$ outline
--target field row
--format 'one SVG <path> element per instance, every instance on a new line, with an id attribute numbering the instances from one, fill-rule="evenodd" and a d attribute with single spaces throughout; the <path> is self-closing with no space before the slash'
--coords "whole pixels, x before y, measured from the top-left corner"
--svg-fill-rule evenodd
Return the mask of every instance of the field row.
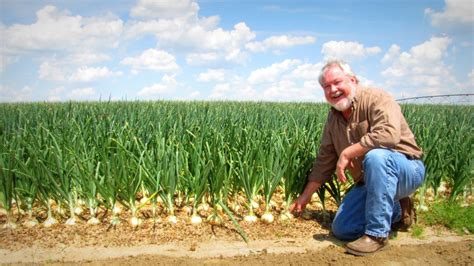
<path id="1" fill-rule="evenodd" d="M 96 217 L 98 208 L 110 210 L 113 215 L 112 224 L 120 221 L 113 210 L 119 205 L 129 209 L 132 224 L 139 224 L 138 213 L 144 205 L 138 202 L 136 198 L 145 198 L 155 217 L 157 205 L 163 207 L 169 220 L 173 222 L 177 199 L 190 209 L 190 214 L 196 222 L 202 220 L 198 212 L 199 206 L 209 205 L 212 212 L 207 218 L 210 223 L 218 223 L 224 213 L 237 223 L 233 216 L 238 205 L 246 209 L 245 221 L 254 221 L 257 201 L 263 211 L 259 216 L 266 221 L 272 221 L 272 198 L 277 190 L 281 192 L 282 212 L 284 216 L 289 205 L 301 191 L 318 150 L 319 142 L 329 107 L 323 104 L 294 103 L 178 102 L 111 102 L 107 103 L 0 104 L 0 142 L 1 198 L 3 206 L 9 214 L 9 224 L 13 225 L 16 219 L 11 215 L 14 204 L 35 219 L 34 205 L 47 211 L 47 221 L 54 221 L 53 203 L 69 210 L 69 223 L 73 224 L 79 203 L 85 203 L 92 222 Z M 423 192 L 429 188 L 437 189 L 443 181 L 449 185 L 452 199 L 461 199 L 472 192 L 473 120 L 471 106 L 432 106 L 411 105 L 402 107 L 424 153 L 424 160 L 427 167 L 426 181 L 420 195 L 423 203 Z M 351 186 L 331 181 L 317 193 L 323 207 L 328 196 L 340 203 L 342 193 Z"/>

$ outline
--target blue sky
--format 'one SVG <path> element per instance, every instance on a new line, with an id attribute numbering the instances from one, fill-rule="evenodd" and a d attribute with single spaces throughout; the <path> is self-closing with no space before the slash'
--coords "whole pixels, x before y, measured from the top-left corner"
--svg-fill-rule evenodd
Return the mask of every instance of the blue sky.
<path id="1" fill-rule="evenodd" d="M 320 69 L 326 60 L 336 58 L 348 61 L 363 83 L 385 89 L 396 98 L 455 93 L 474 93 L 474 5 L 471 0 L 426 0 L 316 1 L 180 0 L 96 1 L 88 0 L 74 1 L 0 0 L 1 15 L 0 20 L 0 102 L 92 100 L 106 99 L 119 100 L 209 100 L 324 101 L 322 91 L 317 81 Z"/>

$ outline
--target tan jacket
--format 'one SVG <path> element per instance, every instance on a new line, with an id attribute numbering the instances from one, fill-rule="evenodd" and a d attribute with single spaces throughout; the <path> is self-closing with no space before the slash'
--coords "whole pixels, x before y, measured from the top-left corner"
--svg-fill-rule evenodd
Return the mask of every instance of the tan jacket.
<path id="1" fill-rule="evenodd" d="M 319 152 L 309 176 L 308 180 L 322 183 L 326 181 L 331 177 L 335 170 L 338 158 L 342 151 L 347 147 L 358 142 L 364 147 L 369 148 L 382 148 L 391 149 L 402 153 L 406 155 L 410 158 L 421 158 L 422 154 L 421 149 L 417 146 L 414 135 L 410 129 L 404 117 L 398 104 L 389 94 L 382 90 L 359 86 L 356 91 L 356 95 L 353 101 L 351 118 L 347 122 L 343 117 L 342 113 L 333 108 L 330 110 L 323 133 Z M 363 158 L 355 158 L 352 160 L 356 169 L 361 169 Z M 357 170 L 351 174 L 356 178 L 362 176 L 362 170 Z"/>

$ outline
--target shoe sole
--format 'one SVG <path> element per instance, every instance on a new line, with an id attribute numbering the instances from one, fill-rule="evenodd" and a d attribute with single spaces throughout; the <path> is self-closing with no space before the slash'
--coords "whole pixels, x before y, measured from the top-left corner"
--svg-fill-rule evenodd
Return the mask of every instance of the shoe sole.
<path id="1" fill-rule="evenodd" d="M 365 256 L 372 255 L 377 252 L 382 251 L 388 247 L 389 246 L 388 242 L 387 244 L 375 251 L 371 252 L 363 252 L 355 250 L 352 249 L 346 246 L 345 247 L 346 252 L 353 255 L 360 256 Z"/>

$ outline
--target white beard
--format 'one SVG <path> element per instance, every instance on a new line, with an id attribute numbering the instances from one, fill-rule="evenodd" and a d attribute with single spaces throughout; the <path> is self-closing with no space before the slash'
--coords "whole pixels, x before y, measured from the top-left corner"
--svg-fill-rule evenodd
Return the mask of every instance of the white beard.
<path id="1" fill-rule="evenodd" d="M 352 102 L 355 97 L 356 87 L 354 86 L 352 86 L 350 95 L 348 95 L 345 99 L 341 101 L 336 104 L 331 104 L 332 107 L 339 111 L 344 111 L 348 109 L 352 106 Z"/>

